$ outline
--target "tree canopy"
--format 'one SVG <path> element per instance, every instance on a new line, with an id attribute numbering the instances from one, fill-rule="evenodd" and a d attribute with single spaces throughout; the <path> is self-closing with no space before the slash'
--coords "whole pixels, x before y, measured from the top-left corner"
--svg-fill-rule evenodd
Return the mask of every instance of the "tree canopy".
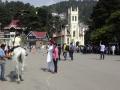
<path id="1" fill-rule="evenodd" d="M 88 39 L 93 41 L 94 42 L 98 42 L 102 40 L 102 41 L 111 42 L 120 42 L 120 36 L 119 38 L 120 32 L 120 0 L 99 0 L 99 1 L 95 7 L 91 16 L 90 31 L 88 31 L 89 37 Z"/>
<path id="2" fill-rule="evenodd" d="M 59 16 L 53 17 L 51 13 L 54 12 L 59 14 L 62 13 L 67 13 L 68 7 L 73 6 L 78 6 L 80 10 L 79 15 L 80 13 L 80 18 L 79 16 L 80 21 L 87 23 L 89 21 L 89 17 L 92 11 L 93 6 L 95 6 L 96 2 L 97 1 L 92 0 L 88 0 L 80 1 L 82 0 L 76 1 L 77 0 L 63 1 L 49 6 L 35 7 L 33 6 L 28 3 L 24 4 L 23 2 L 19 1 L 12 1 L 8 2 L 7 0 L 4 2 L 3 2 L 0 0 L 0 23 L 2 23 L 2 28 L 8 25 L 12 19 L 19 19 L 21 22 L 23 27 L 25 27 L 26 31 L 32 31 L 30 30 L 41 31 L 48 31 L 51 35 L 51 33 L 56 31 L 60 31 L 61 27 L 64 27 L 63 23 L 64 24 L 65 24 L 67 20 L 67 17 L 66 20 L 61 20 Z"/>

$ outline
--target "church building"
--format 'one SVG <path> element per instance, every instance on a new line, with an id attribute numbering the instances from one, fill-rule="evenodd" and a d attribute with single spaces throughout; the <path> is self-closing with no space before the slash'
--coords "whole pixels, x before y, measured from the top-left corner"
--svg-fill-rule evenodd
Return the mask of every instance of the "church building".
<path id="1" fill-rule="evenodd" d="M 68 22 L 64 29 L 61 30 L 61 33 L 54 33 L 53 38 L 55 38 L 57 42 L 61 44 L 65 43 L 69 45 L 72 41 L 74 45 L 83 45 L 84 47 L 84 40 L 85 32 L 88 28 L 86 27 L 88 26 L 79 21 L 79 11 L 78 7 L 70 7 L 68 10 L 68 19 L 67 17 Z"/>

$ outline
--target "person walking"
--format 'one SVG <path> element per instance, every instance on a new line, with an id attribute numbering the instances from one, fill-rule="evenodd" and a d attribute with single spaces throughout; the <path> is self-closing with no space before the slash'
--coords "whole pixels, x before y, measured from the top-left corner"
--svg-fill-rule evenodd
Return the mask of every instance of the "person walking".
<path id="1" fill-rule="evenodd" d="M 68 45 L 67 47 L 66 42 L 63 46 L 63 52 L 64 60 L 66 60 L 67 56 L 67 51 Z"/>
<path id="2" fill-rule="evenodd" d="M 0 76 L 0 80 L 4 81 L 8 81 L 5 79 L 5 59 L 6 61 L 5 56 L 5 51 L 4 53 L 5 45 L 3 44 L 1 44 L 0 51 L 0 63 L 1 71 Z"/>
<path id="3" fill-rule="evenodd" d="M 103 60 L 104 60 L 104 59 L 105 55 L 104 57 L 105 51 L 105 45 L 104 44 L 100 42 L 100 59 Z"/>
<path id="4" fill-rule="evenodd" d="M 61 60 L 61 56 L 60 58 L 61 52 L 61 46 L 62 45 L 58 44 L 58 52 L 59 60 Z"/>
<path id="5" fill-rule="evenodd" d="M 112 55 L 115 55 L 115 49 L 116 49 L 115 45 L 112 45 L 111 50 L 112 48 Z"/>
<path id="6" fill-rule="evenodd" d="M 59 56 L 58 54 L 59 52 L 56 42 L 54 45 L 53 56 L 54 68 L 54 73 L 57 73 L 57 64 Z"/>
<path id="7" fill-rule="evenodd" d="M 69 54 L 72 61 L 73 59 L 74 48 L 73 43 L 70 43 L 69 50 Z"/>
<path id="8" fill-rule="evenodd" d="M 51 68 L 53 63 L 52 59 L 53 61 L 53 46 L 52 42 L 49 42 L 48 48 L 47 51 L 47 60 L 48 68 L 47 66 L 48 71 L 52 72 L 51 71 Z"/>

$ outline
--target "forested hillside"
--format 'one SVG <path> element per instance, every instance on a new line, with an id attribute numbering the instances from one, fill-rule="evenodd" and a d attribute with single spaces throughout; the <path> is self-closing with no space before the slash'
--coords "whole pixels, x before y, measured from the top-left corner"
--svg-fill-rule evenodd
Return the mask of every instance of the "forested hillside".
<path id="1" fill-rule="evenodd" d="M 68 1 L 64 1 L 51 5 L 47 7 L 49 11 L 59 13 L 67 13 L 69 7 L 73 6 L 74 7 L 78 6 L 79 10 L 79 20 L 85 22 L 85 23 L 88 22 L 90 17 L 93 10 L 93 7 L 96 5 L 97 1 L 93 0 L 81 0 L 83 1 L 79 0 L 79 1 L 74 0 L 70 0 Z"/>
<path id="2" fill-rule="evenodd" d="M 49 6 L 35 7 L 33 6 L 28 3 L 25 4 L 25 3 L 18 1 L 12 1 L 8 2 L 7 0 L 4 2 L 3 2 L 0 0 L 0 18 L 1 28 L 3 28 L 7 25 L 9 24 L 12 19 L 19 19 L 21 21 L 23 28 L 24 26 L 27 31 L 33 30 L 38 31 L 49 31 L 47 32 L 51 33 L 55 31 L 59 31 L 60 29 L 60 25 L 61 21 L 60 21 L 59 17 L 53 17 L 51 13 L 53 12 L 60 13 L 67 13 L 68 8 L 71 6 L 75 7 L 78 6 L 80 11 L 79 13 L 80 15 L 79 20 L 83 22 L 88 23 L 90 16 L 92 12 L 93 8 L 96 4 L 97 2 L 93 0 L 75 1 L 77 0 L 63 1 Z"/>

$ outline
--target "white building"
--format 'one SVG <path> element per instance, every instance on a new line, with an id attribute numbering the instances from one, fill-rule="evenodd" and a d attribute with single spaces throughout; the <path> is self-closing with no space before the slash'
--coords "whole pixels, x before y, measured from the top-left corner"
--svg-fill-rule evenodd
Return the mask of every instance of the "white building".
<path id="1" fill-rule="evenodd" d="M 79 45 L 84 45 L 84 39 L 85 31 L 87 30 L 87 26 L 82 23 L 80 23 L 79 18 L 79 12 L 78 7 L 74 8 L 73 9 L 72 7 L 68 9 L 68 23 L 65 27 L 61 32 L 62 33 L 58 33 L 54 34 L 54 36 L 52 37 L 56 38 L 56 41 L 60 42 L 61 40 L 61 44 L 65 43 L 69 45 L 72 41 L 76 46 L 76 43 L 79 43 Z"/>
<path id="2" fill-rule="evenodd" d="M 75 45 L 78 41 L 79 45 L 84 45 L 84 32 L 86 28 L 86 26 L 82 23 L 79 22 L 79 12 L 78 7 L 74 8 L 72 7 L 68 9 L 68 24 L 65 29 L 66 34 L 65 32 L 66 36 L 64 41 L 66 42 L 64 43 L 70 44 L 72 41 Z M 70 35 L 66 35 L 69 34 L 66 32 L 69 32 Z"/>

